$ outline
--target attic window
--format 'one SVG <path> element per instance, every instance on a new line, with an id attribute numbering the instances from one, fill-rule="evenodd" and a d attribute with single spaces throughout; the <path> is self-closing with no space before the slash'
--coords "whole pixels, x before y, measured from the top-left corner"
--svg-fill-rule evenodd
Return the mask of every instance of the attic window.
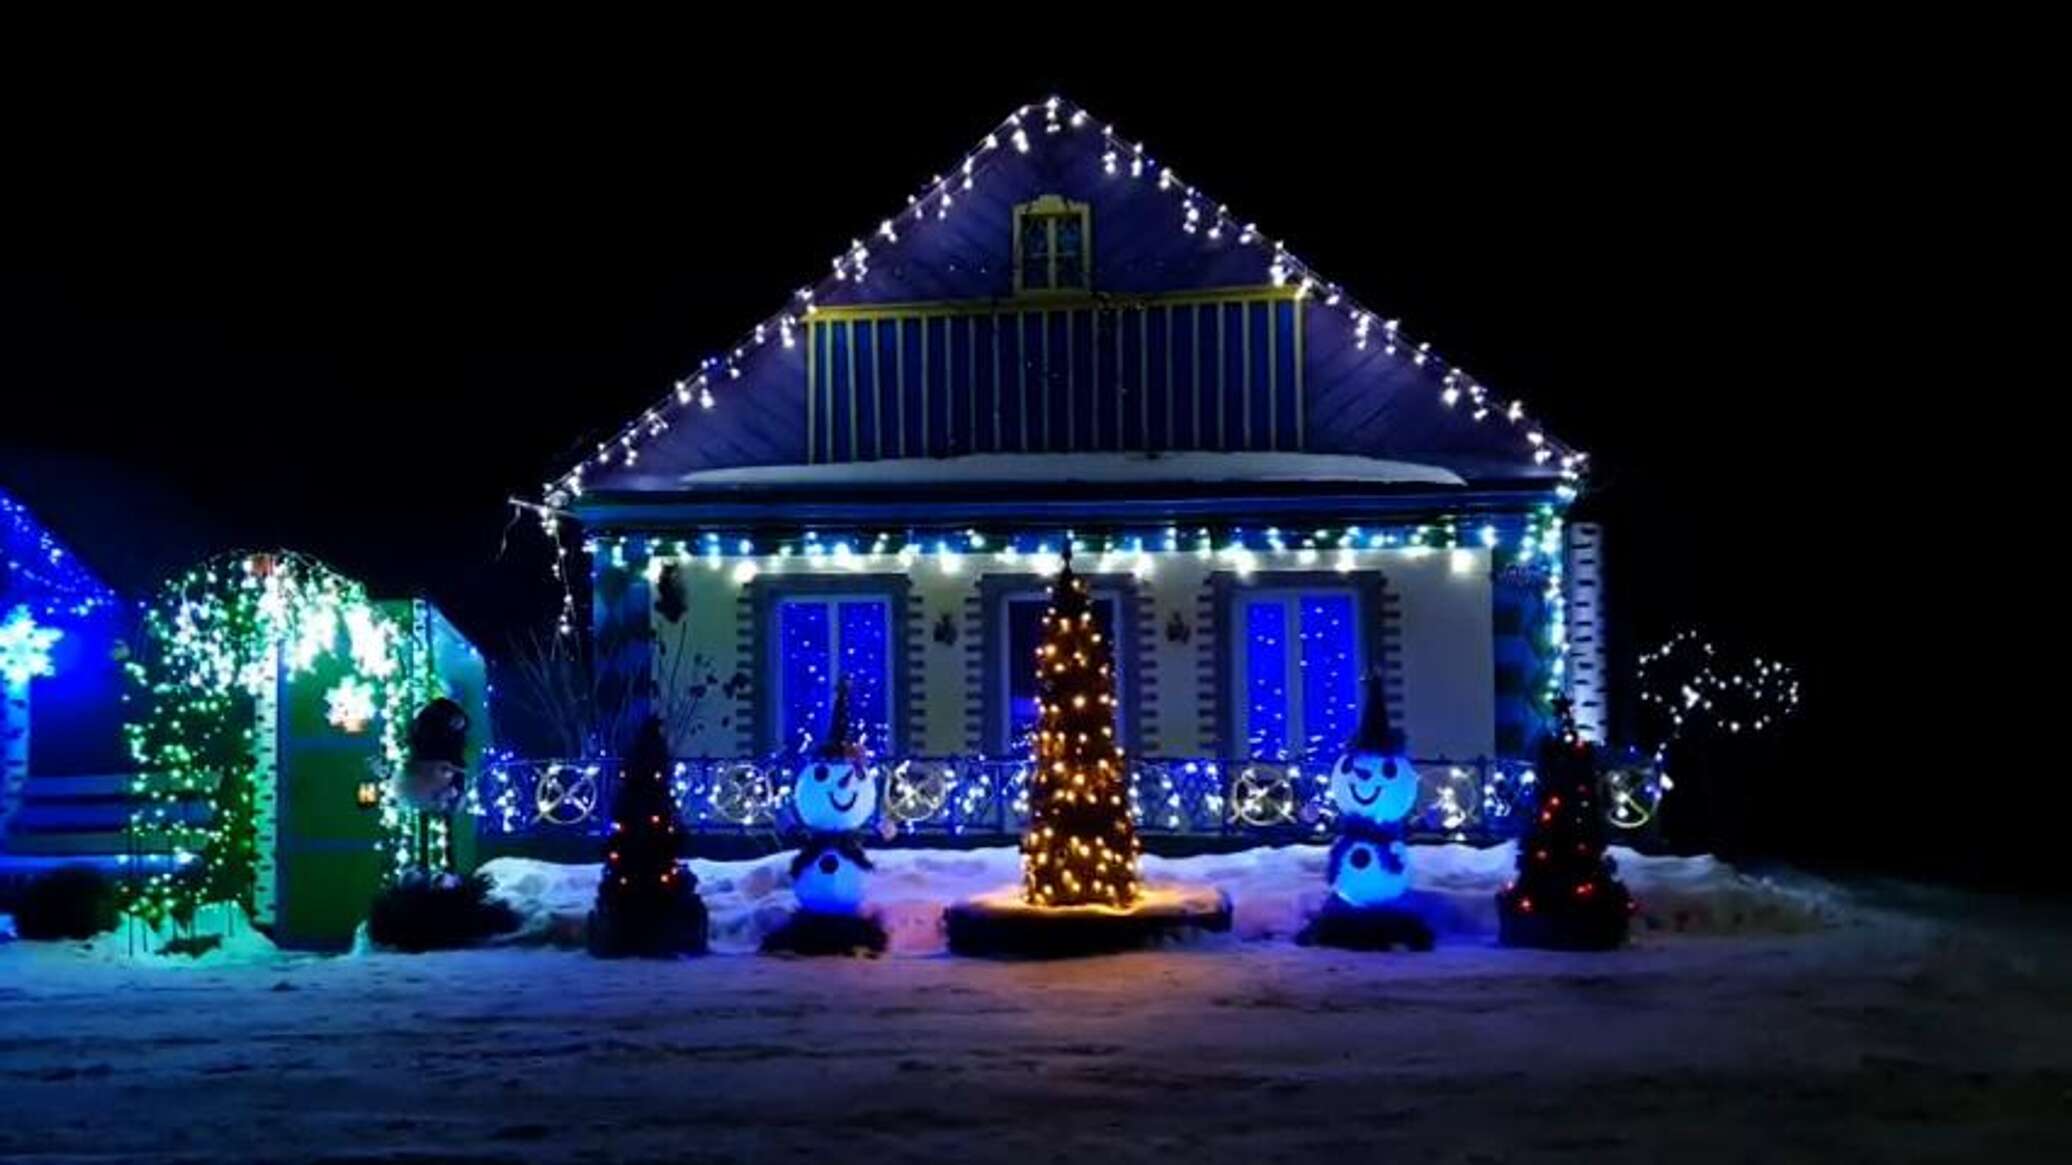
<path id="1" fill-rule="evenodd" d="M 1090 284 L 1090 211 L 1087 204 L 1070 202 L 1053 193 L 1015 207 L 1016 290 L 1022 292 L 1085 290 Z"/>

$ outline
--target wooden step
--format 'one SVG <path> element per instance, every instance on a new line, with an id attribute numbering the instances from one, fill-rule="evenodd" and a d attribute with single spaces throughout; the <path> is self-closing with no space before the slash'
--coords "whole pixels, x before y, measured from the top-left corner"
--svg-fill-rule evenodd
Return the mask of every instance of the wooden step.
<path id="1" fill-rule="evenodd" d="M 106 800 L 52 802 L 32 799 L 25 802 L 7 826 L 9 834 L 24 834 L 121 831 L 128 828 L 131 808 L 127 802 Z"/>
<path id="2" fill-rule="evenodd" d="M 111 873 L 116 873 L 129 868 L 150 869 L 170 864 L 170 855 L 142 855 L 133 863 L 126 855 L 117 853 L 95 854 L 30 854 L 0 853 L 0 880 L 11 878 L 26 879 L 48 871 L 70 865 L 89 865 Z"/>
<path id="3" fill-rule="evenodd" d="M 131 795 L 132 776 L 128 774 L 98 774 L 94 775 L 59 776 L 32 775 L 23 783 L 22 790 L 24 800 L 87 799 L 117 798 L 128 799 Z"/>
<path id="4" fill-rule="evenodd" d="M 129 852 L 130 840 L 127 831 L 112 831 L 43 833 L 9 833 L 4 840 L 4 848 L 10 855 L 121 855 Z"/>

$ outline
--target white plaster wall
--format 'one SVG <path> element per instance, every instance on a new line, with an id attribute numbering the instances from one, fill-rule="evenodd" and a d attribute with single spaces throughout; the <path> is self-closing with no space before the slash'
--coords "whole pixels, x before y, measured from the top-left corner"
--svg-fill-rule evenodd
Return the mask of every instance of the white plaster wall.
<path id="1" fill-rule="evenodd" d="M 1278 572 L 1382 571 L 1398 599 L 1404 707 L 1395 711 L 1416 755 L 1466 758 L 1494 753 L 1495 707 L 1490 553 L 1482 549 L 1423 551 L 1390 550 L 1332 551 L 1302 561 L 1295 552 L 1256 554 L 1248 582 L 1265 587 Z M 895 714 L 921 724 L 911 747 L 926 754 L 958 754 L 967 751 L 967 726 L 982 698 L 967 676 L 983 648 L 967 602 L 987 574 L 1026 574 L 1026 559 L 1011 569 L 991 554 L 969 554 L 950 572 L 926 555 L 907 566 L 893 556 L 859 556 L 860 570 L 775 555 L 682 559 L 688 611 L 677 625 L 654 615 L 657 640 L 704 653 L 722 680 L 737 670 L 754 677 L 754 661 L 741 658 L 743 562 L 753 562 L 756 577 L 906 574 L 918 604 L 921 717 L 900 706 Z M 1147 617 L 1141 621 L 1142 648 L 1155 660 L 1156 690 L 1139 710 L 1142 735 L 1164 756 L 1201 756 L 1206 750 L 1202 669 L 1215 666 L 1216 634 L 1201 618 L 1212 574 L 1234 570 L 1231 560 L 1182 552 L 1149 554 L 1150 572 L 1139 585 Z M 756 749 L 747 736 L 746 700 L 734 710 L 734 725 L 719 727 L 721 694 L 713 692 L 699 731 L 672 741 L 680 755 L 732 755 Z M 1177 612 L 1192 632 L 1185 643 L 1168 641 L 1164 629 Z M 955 644 L 937 642 L 936 626 L 946 613 L 958 632 Z M 1088 572 L 1103 571 L 1098 554 L 1075 563 Z M 1122 574 L 1137 564 L 1120 556 L 1107 568 Z M 697 681 L 688 667 L 675 679 L 679 685 Z"/>
<path id="2" fill-rule="evenodd" d="M 1495 755 L 1495 688 L 1490 551 L 1482 549 L 1414 553 L 1384 551 L 1384 570 L 1400 600 L 1400 646 L 1404 668 L 1403 728 L 1414 756 L 1466 758 Z"/>
<path id="3" fill-rule="evenodd" d="M 938 560 L 922 557 L 909 570 L 913 596 L 919 598 L 920 637 L 922 645 L 921 691 L 925 693 L 923 730 L 919 739 L 911 742 L 915 751 L 929 755 L 960 755 L 967 751 L 966 718 L 975 711 L 981 694 L 967 683 L 967 656 L 975 658 L 980 651 L 979 628 L 967 624 L 964 600 L 976 590 L 977 574 L 971 567 L 984 556 L 966 556 L 955 572 L 944 572 Z M 938 622 L 947 613 L 958 633 L 955 644 L 938 643 L 935 633 Z"/>
<path id="4" fill-rule="evenodd" d="M 1155 571 L 1142 584 L 1140 594 L 1148 606 L 1149 618 L 1145 620 L 1148 651 L 1155 663 L 1157 686 L 1144 713 L 1144 739 L 1155 744 L 1157 754 L 1179 757 L 1204 755 L 1208 747 L 1202 731 L 1201 666 L 1214 656 L 1214 632 L 1199 619 L 1200 598 L 1210 576 L 1211 564 L 1189 554 L 1154 554 Z M 1169 642 L 1166 636 L 1167 624 L 1176 612 L 1188 626 L 1191 637 L 1184 643 Z"/>
<path id="5" fill-rule="evenodd" d="M 703 559 L 680 559 L 687 609 L 681 621 L 673 624 L 651 610 L 651 620 L 658 644 L 669 646 L 669 657 L 658 654 L 655 661 L 657 684 L 669 683 L 668 669 L 677 652 L 704 653 L 711 671 L 723 682 L 738 670 L 753 677 L 752 661 L 741 659 L 738 644 L 740 584 L 731 577 L 732 562 L 724 562 L 715 570 Z M 722 690 L 709 690 L 700 706 L 698 730 L 679 734 L 670 743 L 678 756 L 739 756 L 746 726 L 740 720 L 748 705 L 729 706 Z M 687 660 L 672 678 L 678 690 L 698 683 L 704 675 Z"/>

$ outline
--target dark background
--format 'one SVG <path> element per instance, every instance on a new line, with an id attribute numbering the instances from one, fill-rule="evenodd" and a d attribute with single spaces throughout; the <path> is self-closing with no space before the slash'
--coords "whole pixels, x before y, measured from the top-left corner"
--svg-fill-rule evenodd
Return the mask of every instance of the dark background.
<path id="1" fill-rule="evenodd" d="M 1620 658 L 1686 624 L 1800 664 L 1809 708 L 1784 761 L 1761 777 L 1766 849 L 1967 878 L 2014 879 L 2063 796 L 2035 713 L 2053 682 L 2026 674 L 2048 660 L 2051 526 L 2016 516 L 2047 464 L 2010 455 L 2031 424 L 2034 369 L 1998 355 L 2013 319 L 1982 304 L 2000 280 L 1953 272 L 2008 237 L 1998 116 L 1954 103 L 1956 83 L 1857 29 L 1588 30 L 1559 50 L 1527 33 L 1507 47 L 1368 29 L 1340 60 L 1290 59 L 1265 36 L 1238 34 L 1019 65 L 945 49 L 908 68 L 861 49 L 811 56 L 769 36 L 518 48 L 463 38 L 434 49 L 297 41 L 293 52 L 213 58 L 91 44 L 78 61 L 15 76 L 6 259 L 0 293 L 0 477 L 116 582 L 134 588 L 215 548 L 283 544 L 313 552 L 386 592 L 427 591 L 487 648 L 552 618 L 543 541 L 507 508 L 782 300 L 1016 105 L 1063 91 L 1504 393 L 1522 396 L 1558 435 L 1592 452 L 1596 474 L 1578 516 L 1606 523 Z M 1637 55 L 1610 32 L 1649 32 L 1655 49 Z"/>

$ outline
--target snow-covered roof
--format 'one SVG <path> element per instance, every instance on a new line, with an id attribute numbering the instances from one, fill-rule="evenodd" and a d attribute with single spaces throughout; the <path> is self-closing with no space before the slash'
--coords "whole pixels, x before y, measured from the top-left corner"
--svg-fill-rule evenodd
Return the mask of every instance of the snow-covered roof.
<path id="1" fill-rule="evenodd" d="M 1161 453 L 982 454 L 945 458 L 912 458 L 805 465 L 755 466 L 702 470 L 684 474 L 677 480 L 688 493 L 743 488 L 793 487 L 815 489 L 865 485 L 886 487 L 943 484 L 1089 484 L 1314 482 L 1319 483 L 1412 484 L 1462 488 L 1468 483 L 1455 472 L 1432 466 L 1346 454 L 1183 452 Z"/>
<path id="2" fill-rule="evenodd" d="M 849 460 L 1042 449 L 1045 457 L 1072 456 L 1089 445 L 1067 424 L 1062 447 L 1045 427 L 1040 439 L 1000 428 L 1014 365 L 1001 366 L 1003 330 L 1010 350 L 1036 339 L 1019 331 L 1026 311 L 1046 321 L 1062 300 L 1034 303 L 1020 295 L 1014 269 L 1016 208 L 1048 195 L 1091 208 L 1092 281 L 1082 305 L 1115 318 L 1113 332 L 1095 320 L 1078 352 L 1082 360 L 1096 337 L 1107 337 L 1118 357 L 1078 379 L 1078 393 L 1164 394 L 1135 432 L 1120 411 L 1114 429 L 1094 431 L 1093 448 L 1300 450 L 1445 467 L 1474 482 L 1532 482 L 1570 494 L 1582 475 L 1585 456 L 1545 431 L 1516 398 L 1503 397 L 1405 331 L 1399 321 L 1369 310 L 1290 251 L 1079 107 L 1055 97 L 1017 109 L 967 154 L 833 260 L 831 272 L 675 384 L 672 391 L 545 489 L 551 503 L 580 505 L 586 494 L 657 494 L 679 489 L 702 473 L 838 462 L 836 431 Z M 1293 362 L 1280 379 L 1281 411 L 1208 436 L 1197 403 L 1209 390 L 1197 382 L 1176 410 L 1175 313 L 1239 292 L 1274 297 L 1254 345 L 1244 355 L 1243 391 L 1253 392 L 1252 360 L 1262 351 Z M 918 445 L 894 444 L 889 411 L 873 422 L 870 411 L 891 356 L 877 326 L 854 327 L 843 321 L 916 312 L 941 324 L 945 311 L 970 324 L 933 333 L 924 321 L 917 341 L 895 324 L 893 345 L 908 362 L 894 389 L 921 378 L 920 410 L 947 407 L 941 387 L 927 395 L 932 344 L 935 377 L 970 375 L 973 400 L 986 382 L 991 422 L 948 437 L 962 413 L 929 422 L 900 413 L 900 424 L 918 425 Z M 847 407 L 816 407 L 811 336 L 837 330 L 844 336 Z M 1181 360 L 1226 360 L 1234 393 L 1240 380 L 1236 354 L 1201 350 L 1203 321 L 1223 316 L 1181 315 Z M 1121 312 L 1134 315 L 1128 361 L 1122 359 Z M 840 356 L 830 342 L 818 372 L 830 382 Z M 1162 344 L 1165 372 L 1143 355 Z M 1198 426 L 1190 432 L 1170 429 L 1176 414 Z M 862 431 L 855 430 L 856 400 L 865 400 Z M 1253 409 L 1207 396 L 1213 408 Z M 1253 324 L 1240 321 L 1230 331 L 1252 337 Z M 1069 314 L 1061 351 L 1072 352 Z"/>

